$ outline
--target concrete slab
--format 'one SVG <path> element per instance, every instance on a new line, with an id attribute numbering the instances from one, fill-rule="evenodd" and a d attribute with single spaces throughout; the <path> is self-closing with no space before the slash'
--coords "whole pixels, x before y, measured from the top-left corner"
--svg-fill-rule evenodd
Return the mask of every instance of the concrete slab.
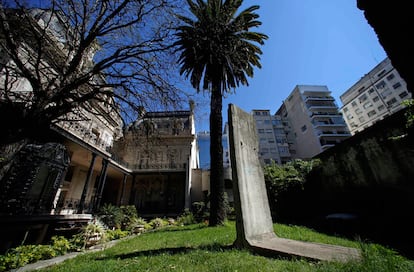
<path id="1" fill-rule="evenodd" d="M 257 138 L 256 125 L 253 116 L 245 112 L 233 104 L 229 104 L 228 111 L 229 123 L 230 151 L 232 170 L 234 201 L 235 199 L 236 221 L 237 237 L 235 243 L 236 246 L 250 249 L 256 252 L 260 253 L 294 257 L 301 257 L 315 260 L 334 261 L 347 261 L 355 259 L 359 259 L 361 255 L 358 249 L 322 244 L 297 241 L 277 237 L 273 230 L 273 224 L 265 185 L 263 169 L 258 157 L 259 147 Z"/>

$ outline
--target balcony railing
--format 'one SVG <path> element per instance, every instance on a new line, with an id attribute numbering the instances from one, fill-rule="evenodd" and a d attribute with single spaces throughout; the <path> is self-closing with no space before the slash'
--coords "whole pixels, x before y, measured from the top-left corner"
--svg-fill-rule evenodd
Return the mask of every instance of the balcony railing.
<path id="1" fill-rule="evenodd" d="M 95 133 L 93 133 L 91 129 L 84 126 L 79 122 L 73 123 L 71 124 L 70 122 L 66 122 L 62 124 L 59 124 L 59 126 L 68 132 L 78 137 L 83 141 L 102 151 L 107 151 L 107 149 L 111 146 L 105 141 L 104 141 L 98 137 Z"/>
<path id="2" fill-rule="evenodd" d="M 337 110 L 338 109 L 336 105 L 308 105 L 308 109 L 313 111 L 314 110 L 318 110 L 323 109 L 321 110 L 333 109 Z"/>
<path id="3" fill-rule="evenodd" d="M 323 96 L 325 97 L 319 96 L 308 96 L 307 98 L 306 96 L 305 102 L 310 101 L 335 101 L 333 97 L 329 96 Z"/>
<path id="4" fill-rule="evenodd" d="M 313 111 L 312 113 L 311 111 L 310 117 L 312 118 L 328 116 L 331 117 L 341 117 L 342 115 L 343 114 L 336 112 L 338 111 L 328 112 L 319 112 Z"/>
<path id="5" fill-rule="evenodd" d="M 320 137 L 349 137 L 352 135 L 349 132 L 345 131 L 321 131 L 316 134 Z"/>
<path id="6" fill-rule="evenodd" d="M 74 198 L 67 198 L 69 199 L 65 199 L 62 201 L 57 203 L 56 207 L 54 208 L 55 212 L 55 214 L 65 215 L 66 214 L 77 214 L 78 212 L 79 207 L 80 199 Z M 85 213 L 91 213 L 93 207 L 92 203 L 88 202 L 86 202 L 83 207 L 84 214 Z"/>

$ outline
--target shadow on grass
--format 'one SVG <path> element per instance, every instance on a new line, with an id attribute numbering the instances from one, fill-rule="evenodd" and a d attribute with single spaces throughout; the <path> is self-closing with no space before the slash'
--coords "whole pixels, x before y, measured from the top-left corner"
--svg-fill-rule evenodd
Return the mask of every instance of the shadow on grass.
<path id="1" fill-rule="evenodd" d="M 158 232 L 174 232 L 178 231 L 182 232 L 185 231 L 189 231 L 203 229 L 208 228 L 209 226 L 205 224 L 197 224 L 199 225 L 183 226 L 179 226 L 165 227 L 160 229 L 150 230 L 145 233 Z"/>
<path id="2" fill-rule="evenodd" d="M 117 254 L 109 256 L 103 257 L 98 257 L 94 259 L 97 260 L 121 259 L 128 259 L 137 257 L 148 256 L 153 256 L 165 254 L 176 255 L 174 254 L 189 253 L 192 251 L 199 250 L 206 250 L 214 252 L 222 252 L 231 250 L 237 248 L 233 244 L 224 246 L 220 244 L 215 243 L 207 245 L 195 247 L 187 247 L 165 248 L 139 251 L 123 254 Z"/>

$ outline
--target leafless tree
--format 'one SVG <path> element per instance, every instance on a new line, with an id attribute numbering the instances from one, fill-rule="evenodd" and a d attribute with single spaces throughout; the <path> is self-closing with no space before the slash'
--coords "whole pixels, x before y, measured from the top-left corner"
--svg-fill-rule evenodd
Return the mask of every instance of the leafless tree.
<path id="1" fill-rule="evenodd" d="M 34 136 L 52 124 L 63 120 L 77 111 L 81 107 L 93 110 L 95 104 L 106 105 L 102 108 L 108 113 L 118 111 L 127 123 L 136 118 L 136 114 L 140 108 L 160 109 L 162 107 L 173 107 L 179 105 L 185 98 L 184 93 L 177 86 L 180 79 L 176 77 L 175 60 L 171 41 L 176 22 L 175 15 L 181 7 L 181 0 L 44 0 L 38 1 L 11 0 L 0 3 L 0 122 L 2 129 L 0 140 L 2 144 L 11 143 L 29 136 Z"/>

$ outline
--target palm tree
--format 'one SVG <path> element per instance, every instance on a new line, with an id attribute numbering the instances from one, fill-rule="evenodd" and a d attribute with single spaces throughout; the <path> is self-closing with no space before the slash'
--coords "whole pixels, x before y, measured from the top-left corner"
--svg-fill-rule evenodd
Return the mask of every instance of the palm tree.
<path id="1" fill-rule="evenodd" d="M 249 32 L 249 28 L 261 26 L 261 22 L 256 19 L 260 16 L 254 12 L 260 6 L 254 5 L 236 14 L 242 4 L 243 0 L 193 0 L 187 0 L 193 18 L 179 16 L 183 24 L 177 28 L 177 52 L 179 52 L 180 74 L 190 80 L 191 84 L 199 93 L 200 89 L 211 92 L 210 117 L 210 154 L 211 162 L 210 185 L 211 189 L 210 200 L 210 215 L 209 226 L 223 225 L 226 216 L 224 201 L 223 150 L 222 145 L 222 96 L 226 93 L 230 93 L 241 84 L 248 85 L 247 77 L 253 77 L 254 66 L 261 69 L 260 58 L 262 51 L 255 43 L 262 45 L 267 36 L 256 32 Z"/>

